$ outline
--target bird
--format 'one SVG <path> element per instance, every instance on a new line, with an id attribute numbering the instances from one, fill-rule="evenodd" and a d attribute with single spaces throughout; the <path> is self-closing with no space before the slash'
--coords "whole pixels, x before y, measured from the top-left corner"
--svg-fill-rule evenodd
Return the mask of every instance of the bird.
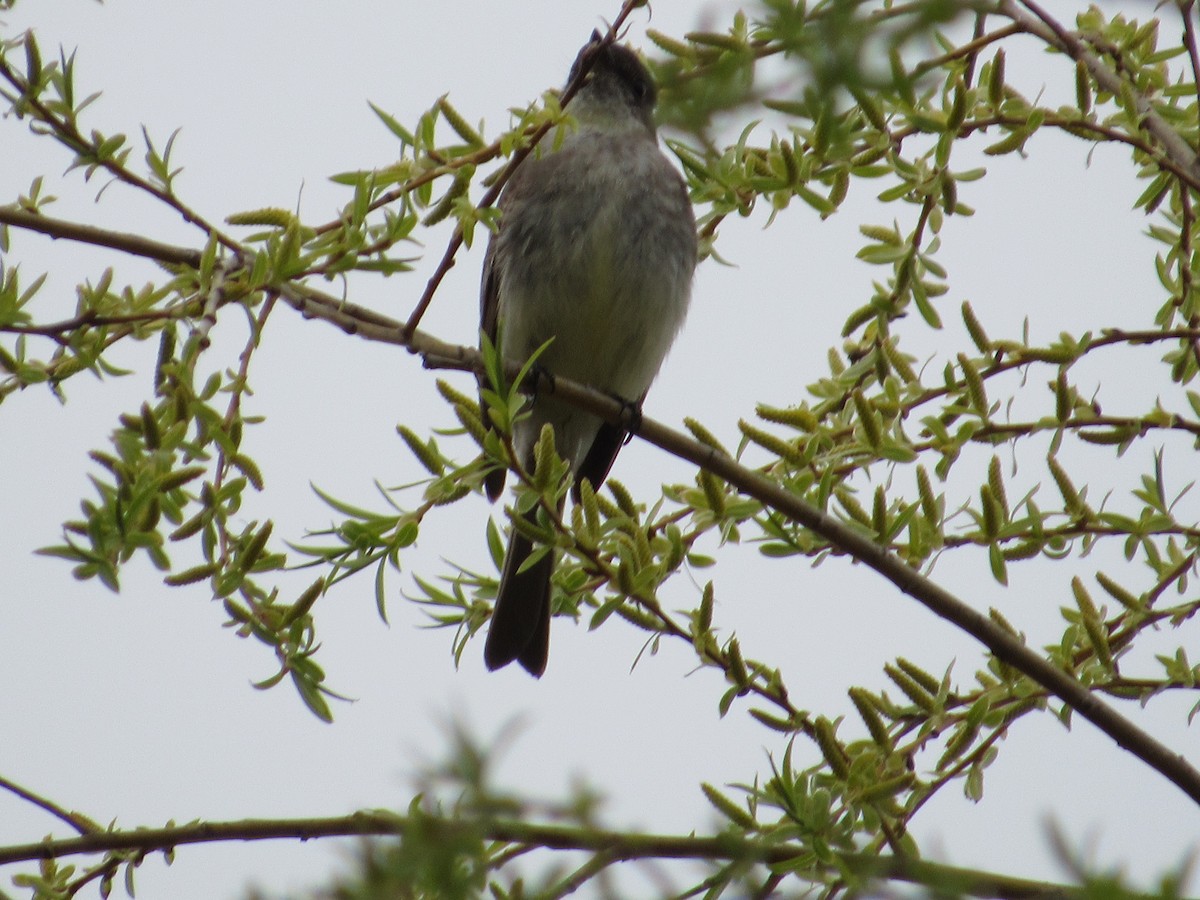
<path id="1" fill-rule="evenodd" d="M 549 341 L 536 363 L 546 373 L 579 382 L 640 407 L 686 317 L 698 254 L 695 218 L 685 181 L 659 147 L 653 115 L 658 90 L 651 75 L 634 50 L 594 32 L 573 65 L 567 84 L 583 79 L 565 107 L 575 126 L 559 144 L 540 155 L 532 154 L 516 167 L 498 202 L 500 217 L 485 254 L 481 283 L 481 331 L 505 360 L 522 363 Z M 514 526 L 510 533 L 484 652 L 486 666 L 492 671 L 515 661 L 537 679 L 543 675 L 548 659 L 554 555 L 550 550 L 525 567 L 536 547 Z M 599 489 L 628 433 L 545 392 L 534 396 L 526 418 L 516 420 L 512 434 L 515 456 L 532 472 L 535 446 L 545 424 L 552 426 L 558 453 L 572 468 L 576 494 L 583 478 Z M 503 490 L 507 470 L 498 467 L 486 476 L 484 487 L 493 503 Z M 522 515 L 536 522 L 536 508 Z"/>

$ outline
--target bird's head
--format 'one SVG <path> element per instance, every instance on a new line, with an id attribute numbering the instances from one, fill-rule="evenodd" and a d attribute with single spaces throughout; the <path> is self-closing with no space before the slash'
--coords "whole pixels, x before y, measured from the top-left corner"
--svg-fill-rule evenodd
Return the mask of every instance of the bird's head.
<path id="1" fill-rule="evenodd" d="M 657 96 L 656 86 L 651 75 L 634 51 L 623 45 L 605 41 L 598 31 L 594 31 L 591 40 L 581 50 L 571 70 L 567 84 L 574 82 L 581 71 L 586 70 L 578 91 L 568 103 L 568 110 L 584 125 L 603 127 L 633 120 L 654 134 L 653 112 Z"/>

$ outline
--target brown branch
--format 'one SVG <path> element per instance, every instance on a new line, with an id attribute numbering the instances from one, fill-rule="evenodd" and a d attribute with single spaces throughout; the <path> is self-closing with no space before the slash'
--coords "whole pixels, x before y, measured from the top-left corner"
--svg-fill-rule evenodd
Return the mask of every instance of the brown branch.
<path id="1" fill-rule="evenodd" d="M 807 851 L 804 845 L 769 839 L 755 840 L 728 833 L 711 837 L 681 836 L 526 823 L 513 820 L 478 820 L 439 818 L 433 816 L 407 817 L 384 812 L 360 812 L 340 817 L 195 823 L 181 826 L 113 831 L 0 848 L 0 865 L 84 854 L 136 850 L 146 853 L 171 850 L 184 845 L 229 841 L 306 840 L 329 837 L 400 837 L 409 827 L 419 827 L 426 833 L 483 835 L 487 840 L 560 850 L 603 854 L 605 861 L 624 861 L 644 859 L 721 860 L 766 864 L 790 864 Z M 826 871 L 849 873 L 862 880 L 889 880 L 935 887 L 953 885 L 956 892 L 984 897 L 1021 898 L 1076 896 L 1079 891 L 1069 886 L 950 866 L 911 858 L 867 853 L 838 853 Z"/>
<path id="2" fill-rule="evenodd" d="M 14 324 L 0 325 L 0 332 L 45 337 L 64 343 L 64 335 L 83 327 L 102 327 L 114 325 L 135 325 L 143 323 L 177 319 L 181 317 L 180 308 L 176 307 L 172 309 L 133 314 L 106 315 L 90 312 L 65 320 L 44 325 L 20 325 Z"/>
<path id="3" fill-rule="evenodd" d="M 112 877 L 127 860 L 119 857 L 109 859 L 97 866 L 86 872 L 66 886 L 66 897 L 74 897 L 87 885 L 99 878 Z"/>
<path id="4" fill-rule="evenodd" d="M 584 399 L 586 393 L 560 380 L 557 384 L 564 399 L 620 424 L 656 446 L 701 466 L 761 502 L 814 531 L 871 568 L 934 613 L 982 642 L 997 658 L 1032 678 L 1115 740 L 1121 746 L 1171 781 L 1194 801 L 1200 804 L 1200 773 L 1184 759 L 1090 693 L 1087 688 L 941 586 L 927 578 L 865 536 L 760 475 L 743 468 L 727 456 L 652 421 L 622 421 L 619 404 L 607 397 L 604 403 L 594 402 L 598 394 Z"/>
<path id="5" fill-rule="evenodd" d="M 1161 679 L 1116 677 L 1106 682 L 1097 684 L 1097 689 L 1102 691 L 1119 699 L 1131 699 L 1130 694 L 1135 693 L 1144 694 L 1149 693 L 1156 694 L 1168 691 L 1188 691 L 1193 692 L 1200 691 L 1200 685 L 1178 683 L 1165 681 Z"/>
<path id="6" fill-rule="evenodd" d="M 1071 522 L 1060 527 L 1045 529 L 1037 534 L 1037 539 L 1049 542 L 1057 538 L 1071 541 L 1081 538 L 1093 538 L 1110 537 L 1129 538 L 1130 532 L 1114 526 L 1107 526 L 1074 518 Z M 985 547 L 990 543 L 981 530 L 974 533 L 946 535 L 940 548 L 949 550 L 972 546 Z M 1200 540 L 1200 528 L 1177 525 L 1139 531 L 1139 537 L 1153 537 L 1172 536 Z M 1026 533 L 1005 535 L 994 538 L 996 544 L 1003 546 L 1012 542 L 1023 541 L 1030 536 Z"/>
<path id="7" fill-rule="evenodd" d="M 1153 606 L 1167 589 L 1181 579 L 1196 563 L 1200 555 L 1200 550 L 1194 550 L 1161 577 L 1148 594 L 1146 604 L 1147 608 Z"/>
<path id="8" fill-rule="evenodd" d="M 712 448 L 653 421 L 634 416 L 629 408 L 612 398 L 560 378 L 544 388 L 667 451 L 700 466 L 751 497 L 813 531 L 884 576 L 899 589 L 983 643 L 998 658 L 1028 675 L 1194 799 L 1200 803 L 1200 772 L 1094 696 L 1086 688 L 940 586 L 925 577 L 867 537 Z M 402 346 L 423 357 L 426 367 L 481 370 L 479 353 L 473 349 L 443 342 L 412 327 L 415 314 L 405 326 L 371 311 L 292 284 L 278 287 L 279 295 L 305 316 L 320 318 L 351 334 Z M 175 264 L 199 266 L 200 254 L 196 251 L 45 217 L 10 206 L 0 208 L 0 222 Z M 1052 32 L 1053 41 L 1115 79 L 1078 40 Z M 1133 339 L 1129 333 L 1113 332 L 1093 344 Z M 453 241 L 440 268 L 443 276 L 453 261 Z M 626 0 L 615 29 L 638 3 Z M 1025 22 L 1028 17 L 1005 0 L 1011 15 Z M 1047 27 L 1029 22 L 1029 27 L 1043 36 Z M 1174 143 L 1166 142 L 1169 152 L 1178 153 L 1178 134 Z M 438 284 L 432 279 L 426 293 L 430 299 Z M 1030 361 L 1008 362 L 1013 367 Z M 1189 151 L 1188 165 L 1195 163 Z"/>
<path id="9" fill-rule="evenodd" d="M 150 240 L 139 235 L 113 231 L 30 212 L 14 205 L 0 206 L 0 223 L 40 233 L 54 239 L 66 239 L 108 248 L 170 264 L 199 267 L 201 259 L 200 251 Z"/>
<path id="10" fill-rule="evenodd" d="M 920 62 L 913 67 L 911 74 L 914 78 L 919 77 L 954 60 L 966 57 L 967 68 L 964 78 L 965 84 L 969 87 L 973 79 L 974 67 L 979 51 L 993 43 L 1023 32 L 1023 28 L 1015 22 L 990 32 L 983 32 L 985 14 L 979 13 L 975 31 L 971 40 L 940 56 Z"/>
<path id="11" fill-rule="evenodd" d="M 983 643 L 998 658 L 1027 674 L 1200 804 L 1200 773 L 1184 760 L 1094 696 L 1086 688 L 975 610 L 867 537 L 715 449 L 649 419 L 635 416 L 628 406 L 608 396 L 560 378 L 540 388 L 562 398 L 727 481 L 733 487 L 813 531 L 884 576 L 899 589 Z M 480 354 L 472 348 L 447 343 L 367 309 L 299 286 L 288 284 L 278 287 L 279 296 L 307 318 L 321 318 L 349 334 L 406 347 L 422 357 L 426 367 L 482 371 Z M 189 251 L 131 236 L 114 238 L 105 231 L 56 221 L 54 229 L 37 229 L 51 234 L 99 244 L 143 256 L 192 265 Z M 8 207 L 0 211 L 25 227 L 45 224 L 44 218 Z M 1100 341 L 1132 340 L 1128 332 L 1113 332 Z"/>
<path id="12" fill-rule="evenodd" d="M 478 165 L 489 161 L 500 153 L 501 142 L 498 140 L 475 151 L 454 158 L 426 170 L 376 198 L 368 207 L 368 212 L 373 212 L 410 194 L 418 188 L 439 178 L 454 173 L 465 165 Z M 340 217 L 312 228 L 313 235 L 327 234 L 345 226 L 345 219 Z M 372 252 L 369 247 L 364 253 Z"/>
<path id="13" fill-rule="evenodd" d="M 19 785 L 7 778 L 0 776 L 0 788 L 9 792 L 64 822 L 83 836 L 98 831 L 98 826 L 85 816 L 65 809 L 53 801 Z"/>

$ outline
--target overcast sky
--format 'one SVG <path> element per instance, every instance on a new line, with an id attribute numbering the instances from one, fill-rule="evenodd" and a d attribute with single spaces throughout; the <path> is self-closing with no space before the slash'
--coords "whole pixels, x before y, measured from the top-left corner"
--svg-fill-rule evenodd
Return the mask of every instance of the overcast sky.
<path id="1" fill-rule="evenodd" d="M 476 640 L 455 669 L 448 632 L 422 629 L 423 613 L 400 597 L 415 573 L 434 578 L 453 562 L 486 569 L 485 524 L 495 510 L 477 497 L 430 521 L 390 587 L 390 628 L 377 619 L 369 575 L 324 598 L 315 610 L 329 684 L 356 702 L 334 705 L 335 725 L 318 723 L 287 686 L 263 693 L 249 685 L 273 672 L 267 652 L 221 628 L 225 614 L 198 589 L 171 590 L 142 562 L 125 569 L 121 595 L 72 579 L 67 564 L 31 553 L 52 542 L 89 491 L 87 450 L 104 445 L 117 417 L 149 395 L 153 346 L 119 354 L 138 374 L 122 379 L 70 381 L 65 407 L 34 388 L 3 403 L 0 454 L 0 616 L 0 773 L 98 819 L 132 827 L 205 819 L 344 814 L 358 808 L 407 806 L 414 773 L 445 751 L 449 723 L 460 722 L 486 742 L 507 733 L 495 770 L 498 783 L 553 800 L 583 779 L 607 795 L 608 823 L 684 833 L 716 822 L 697 783 L 750 782 L 785 743 L 750 720 L 742 704 L 718 718 L 719 680 L 671 642 L 630 670 L 643 638 L 615 619 L 597 633 L 556 620 L 547 675 L 538 683 L 516 668 L 486 674 Z M 22 3 L 3 20 L 6 37 L 34 25 L 45 53 L 77 50 L 79 92 L 104 91 L 88 115 L 94 127 L 164 140 L 177 127 L 178 192 L 210 219 L 264 206 L 299 208 L 306 221 L 328 221 L 347 197 L 328 175 L 390 163 L 398 147 L 367 106 L 369 100 L 410 123 L 443 92 L 470 121 L 485 120 L 490 137 L 517 107 L 562 82 L 580 44 L 620 3 L 571 0 L 322 3 L 308 0 L 167 4 L 141 0 L 60 0 L 52 4 Z M 1018 337 L 1026 315 L 1035 339 L 1103 324 L 1147 325 L 1160 301 L 1141 216 L 1130 210 L 1142 188 L 1121 153 L 1048 134 L 1031 141 L 1029 158 L 988 159 L 989 178 L 961 189 L 979 215 L 947 225 L 942 261 L 953 274 L 940 338 L 912 326 L 916 346 L 957 350 L 963 338 L 956 309 L 969 298 L 993 337 Z M 826 221 L 798 202 L 767 231 L 763 215 L 725 224 L 719 250 L 735 266 L 702 265 L 689 321 L 646 405 L 647 415 L 675 424 L 692 414 L 730 444 L 756 402 L 791 404 L 822 374 L 847 314 L 865 302 L 878 272 L 854 259 L 861 221 L 913 223 L 914 207 L 878 208 L 871 185 L 855 185 L 845 209 Z M 277 537 L 295 540 L 331 521 L 309 484 L 349 501 L 378 507 L 373 481 L 395 486 L 421 477 L 393 427 L 453 427 L 429 375 L 403 349 L 370 345 L 279 307 L 254 363 L 248 412 L 268 417 L 245 440 L 267 475 L 268 489 L 243 511 L 246 518 L 275 517 Z M 1032 877 L 1065 877 L 1046 847 L 1045 824 L 1053 819 L 1092 858 L 1149 879 L 1196 849 L 1197 811 L 1176 791 L 1081 720 L 1069 733 L 1045 716 L 1015 728 L 987 778 L 981 807 L 948 790 L 917 819 L 916 832 L 936 858 Z M 815 571 L 798 561 L 763 566 L 752 546 L 734 549 L 718 580 L 718 626 L 739 635 L 746 654 L 780 664 L 798 708 L 853 717 L 848 685 L 886 686 L 881 665 L 900 654 L 940 673 L 952 659 L 964 683 L 982 660 L 979 648 L 868 572 L 835 559 Z M 154 858 L 139 871 L 139 898 L 237 898 L 250 883 L 277 894 L 317 884 L 345 860 L 347 846 L 328 843 L 183 847 L 170 871 Z M 0 120 L 0 203 L 16 196 L 39 173 L 61 199 L 48 212 L 199 248 L 197 232 L 128 191 L 83 184 L 62 150 Z M 1071 571 L 1036 565 L 1013 567 L 1008 590 L 988 580 L 982 557 L 934 573 L 980 610 L 995 604 L 1039 646 L 1056 638 Z M 72 311 L 76 281 L 116 266 L 118 284 L 162 276 L 137 260 L 13 232 L 11 257 L 29 276 L 48 268 L 44 320 Z M 423 326 L 447 341 L 474 342 L 481 245 L 452 270 Z M 350 299 L 399 318 L 408 315 L 444 245 L 447 230 L 431 233 L 419 273 L 367 283 Z M 691 480 L 691 467 L 635 442 L 624 451 L 613 474 L 651 499 L 655 484 Z M 1009 75 L 1027 95 L 1071 96 L 1071 67 L 1030 49 L 1010 54 Z M 31 841 L 62 827 L 29 806 L 0 793 L 0 844 Z M 1156 699 L 1142 722 L 1184 754 L 1196 746 L 1183 721 L 1189 699 Z M 716 17 L 720 4 L 656 3 L 651 27 L 678 36 Z M 236 314 L 214 330 L 213 364 L 232 365 L 246 335 Z M 1109 374 L 1105 387 L 1145 411 L 1136 380 Z M 698 585 L 679 577 L 667 591 L 667 607 L 694 603 Z M 1181 488 L 1195 462 L 1179 444 L 1166 462 Z M 645 12 L 633 16 L 630 41 L 648 49 Z M 1066 17 L 1076 5 L 1048 4 Z"/>

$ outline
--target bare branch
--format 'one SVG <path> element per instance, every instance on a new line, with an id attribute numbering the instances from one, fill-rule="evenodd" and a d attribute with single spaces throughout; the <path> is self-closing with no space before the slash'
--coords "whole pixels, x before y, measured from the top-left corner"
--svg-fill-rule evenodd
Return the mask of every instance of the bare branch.
<path id="1" fill-rule="evenodd" d="M 17 784 L 10 779 L 0 776 L 0 788 L 7 791 L 39 808 L 62 821 L 83 835 L 96 832 L 99 828 L 86 817 L 78 813 L 67 810 L 53 801 Z"/>
<path id="2" fill-rule="evenodd" d="M 53 239 L 67 239 L 108 248 L 170 264 L 180 264 L 198 268 L 201 258 L 200 251 L 159 242 L 133 234 L 113 231 L 30 212 L 14 205 L 0 206 L 0 224 L 6 224 L 43 234 Z"/>

